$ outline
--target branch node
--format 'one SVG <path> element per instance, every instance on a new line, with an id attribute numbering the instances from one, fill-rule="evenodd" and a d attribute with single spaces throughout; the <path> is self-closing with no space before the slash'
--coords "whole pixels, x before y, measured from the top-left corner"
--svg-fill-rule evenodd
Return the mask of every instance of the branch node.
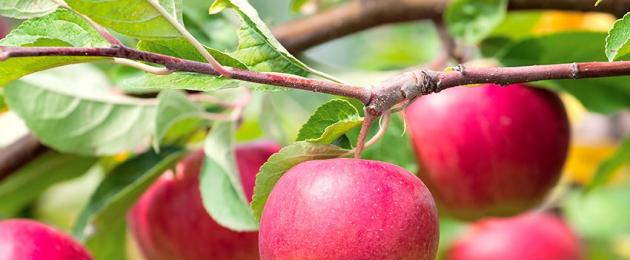
<path id="1" fill-rule="evenodd" d="M 571 70 L 570 74 L 572 79 L 576 79 L 579 78 L 579 67 L 577 63 L 575 62 L 571 64 Z"/>
<path id="2" fill-rule="evenodd" d="M 463 75 L 465 75 L 465 69 L 466 69 L 464 65 L 463 64 L 459 64 L 451 69 L 455 70 L 454 71 L 458 72 Z"/>

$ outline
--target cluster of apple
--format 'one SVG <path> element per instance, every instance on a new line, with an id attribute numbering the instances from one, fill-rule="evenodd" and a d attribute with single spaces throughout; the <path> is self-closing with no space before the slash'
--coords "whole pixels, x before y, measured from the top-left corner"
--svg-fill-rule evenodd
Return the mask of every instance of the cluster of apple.
<path id="1" fill-rule="evenodd" d="M 180 162 L 174 172 L 167 172 L 142 196 L 128 216 L 131 231 L 145 257 L 150 260 L 175 259 L 432 259 L 436 257 L 439 237 L 438 206 L 441 214 L 465 220 L 478 220 L 469 231 L 450 246 L 447 253 L 448 259 L 581 259 L 580 241 L 559 218 L 550 214 L 526 212 L 540 203 L 558 180 L 566 157 L 570 134 L 567 116 L 561 101 L 553 92 L 520 85 L 500 86 L 486 85 L 474 88 L 460 87 L 420 98 L 404 112 L 420 167 L 418 177 L 400 167 L 384 162 L 345 158 L 304 162 L 292 168 L 281 177 L 269 197 L 262 214 L 259 232 L 236 232 L 220 226 L 204 210 L 198 188 L 198 177 L 204 158 L 203 151 L 195 152 Z M 0 227 L 0 248 L 9 248 L 9 259 L 90 259 L 88 253 L 68 237 L 40 224 L 18 220 L 1 222 Z M 237 146 L 236 157 L 242 183 L 246 196 L 251 199 L 256 173 L 269 156 L 279 150 L 279 146 L 269 142 L 259 142 Z M 36 254 L 44 258 L 28 258 Z"/>

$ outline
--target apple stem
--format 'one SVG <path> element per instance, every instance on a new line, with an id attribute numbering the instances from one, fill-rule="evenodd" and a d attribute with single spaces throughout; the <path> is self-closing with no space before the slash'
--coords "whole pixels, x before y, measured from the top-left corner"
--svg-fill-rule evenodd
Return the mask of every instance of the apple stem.
<path id="1" fill-rule="evenodd" d="M 355 148 L 354 153 L 354 157 L 355 159 L 359 159 L 361 158 L 361 154 L 365 146 L 365 140 L 367 136 L 373 122 L 377 116 L 370 113 L 369 114 L 366 110 L 363 122 L 361 127 L 359 137 L 358 135 L 357 145 Z"/>

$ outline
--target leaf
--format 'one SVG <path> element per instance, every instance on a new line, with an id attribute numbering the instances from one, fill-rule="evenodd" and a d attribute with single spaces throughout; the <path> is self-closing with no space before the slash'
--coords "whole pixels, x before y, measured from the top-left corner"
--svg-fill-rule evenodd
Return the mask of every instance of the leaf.
<path id="1" fill-rule="evenodd" d="M 307 0 L 292 0 L 291 3 L 291 8 L 292 10 L 297 12 L 298 11 L 309 1 Z"/>
<path id="2" fill-rule="evenodd" d="M 152 102 L 140 99 L 121 96 L 113 93 L 107 80 L 102 73 L 87 65 L 63 67 L 29 76 L 21 80 L 13 82 L 5 88 L 6 98 L 10 108 L 21 117 L 32 132 L 44 143 L 60 151 L 89 155 L 110 155 L 129 150 L 145 147 L 149 144 L 151 136 L 155 128 L 154 124 L 156 105 Z"/>
<path id="3" fill-rule="evenodd" d="M 297 141 L 308 141 L 314 143 L 330 144 L 338 138 L 350 130 L 358 126 L 363 122 L 363 118 L 359 114 L 356 108 L 348 101 L 341 99 L 334 99 L 319 107 L 311 116 L 307 122 L 303 125 L 298 134 Z"/>
<path id="4" fill-rule="evenodd" d="M 109 46 L 108 42 L 101 37 L 99 33 L 80 17 L 72 12 L 64 9 L 60 9 L 55 12 L 43 17 L 32 19 L 24 22 L 3 39 L 0 40 L 0 46 L 41 46 L 82 47 L 104 47 Z M 24 57 L 20 58 L 13 58 L 0 62 L 0 86 L 3 86 L 12 81 L 28 74 L 59 66 L 78 63 L 107 60 L 111 58 L 97 57 Z"/>
<path id="5" fill-rule="evenodd" d="M 120 165 L 107 175 L 92 195 L 88 203 L 79 216 L 73 228 L 73 236 L 86 244 L 95 259 L 124 259 L 125 238 L 124 231 L 127 211 L 134 205 L 136 201 L 151 184 L 166 170 L 172 166 L 186 154 L 184 150 L 172 148 L 163 148 L 159 154 L 147 152 L 129 160 Z"/>
<path id="6" fill-rule="evenodd" d="M 588 185 L 586 189 L 588 192 L 607 183 L 613 175 L 617 169 L 630 162 L 630 136 L 625 138 L 625 140 L 611 157 L 602 162 L 597 169 L 592 180 Z"/>
<path id="7" fill-rule="evenodd" d="M 367 147 L 362 153 L 362 159 L 375 160 L 387 162 L 397 165 L 404 168 L 413 173 L 417 173 L 418 167 L 409 134 L 405 129 L 405 124 L 401 114 L 392 114 L 388 128 L 383 137 L 371 146 Z M 356 145 L 360 129 L 355 129 L 347 134 L 348 138 Z M 378 131 L 380 127 L 378 123 L 374 123 L 369 132 L 368 138 L 373 136 Z"/>
<path id="8" fill-rule="evenodd" d="M 274 37 L 269 29 L 260 18 L 256 10 L 249 4 L 247 0 L 216 0 L 210 8 L 209 13 L 216 14 L 228 6 L 238 13 L 243 22 L 238 34 L 239 42 L 238 50 L 233 53 L 234 57 L 241 61 L 252 70 L 262 72 L 278 72 L 306 76 L 309 72 L 323 77 L 332 78 L 332 77 L 309 67 L 290 54 Z"/>
<path id="9" fill-rule="evenodd" d="M 323 144 L 318 144 L 301 141 L 284 147 L 277 153 L 271 156 L 265 164 L 261 168 L 256 178 L 256 183 L 253 196 L 252 207 L 255 217 L 259 220 L 266 202 L 271 191 L 277 182 L 285 172 L 296 165 L 309 160 L 317 160 L 330 159 L 342 157 L 350 152 L 335 145 Z"/>
<path id="10" fill-rule="evenodd" d="M 0 218 L 10 218 L 34 200 L 49 187 L 57 183 L 78 177 L 87 172 L 90 167 L 97 161 L 95 157 L 85 157 L 68 154 L 64 154 L 53 151 L 48 151 L 19 169 L 7 178 L 0 182 Z"/>
<path id="11" fill-rule="evenodd" d="M 64 0 L 68 5 L 79 12 L 88 16 L 96 22 L 115 31 L 133 38 L 144 39 L 163 39 L 178 38 L 182 36 L 173 25 L 170 24 L 166 18 L 162 16 L 160 12 L 151 5 L 149 1 L 158 1 L 161 6 L 165 9 L 170 16 L 176 18 L 182 25 L 182 0 L 101 0 L 97 1 L 91 0 Z"/>
<path id="12" fill-rule="evenodd" d="M 282 144 L 292 143 L 296 138 L 300 129 L 300 125 L 295 122 L 303 122 L 307 121 L 313 111 L 326 102 L 330 100 L 329 95 L 311 93 L 292 90 L 288 91 L 271 93 L 263 93 L 259 116 L 260 124 L 266 137 Z"/>
<path id="13" fill-rule="evenodd" d="M 616 21 L 615 23 L 608 33 L 606 40 L 606 55 L 609 61 L 626 60 L 629 58 L 630 52 L 630 13 L 627 13 L 624 17 Z"/>
<path id="14" fill-rule="evenodd" d="M 158 97 L 157 115 L 155 124 L 154 141 L 154 148 L 158 151 L 160 143 L 168 143 L 194 131 L 199 128 L 202 122 L 199 115 L 204 112 L 203 108 L 193 103 L 188 100 L 186 94 L 180 91 L 172 90 L 161 91 Z"/>
<path id="15" fill-rule="evenodd" d="M 4 90 L 0 88 L 0 115 L 3 111 L 4 112 L 7 110 L 7 106 L 4 95 Z"/>
<path id="16" fill-rule="evenodd" d="M 56 4 L 50 0 L 2 0 L 0 3 L 0 16 L 2 16 L 19 19 L 25 19 L 43 16 L 52 12 L 57 8 L 57 4 Z"/>
<path id="17" fill-rule="evenodd" d="M 195 61 L 206 62 L 205 58 L 187 41 L 184 39 L 176 39 L 174 40 L 142 41 L 138 42 L 138 49 L 150 52 L 153 52 Z M 247 66 L 240 61 L 223 52 L 212 48 L 206 47 L 209 53 L 220 63 L 225 66 L 229 66 L 234 68 L 247 69 Z"/>
<path id="18" fill-rule="evenodd" d="M 455 37 L 460 38 L 469 43 L 477 43 L 490 34 L 496 26 L 500 24 L 505 17 L 507 10 L 507 0 L 454 0 L 449 3 L 444 15 L 444 19 L 449 32 Z"/>
<path id="19" fill-rule="evenodd" d="M 605 61 L 606 57 L 600 49 L 604 42 L 605 34 L 592 32 L 565 32 L 525 39 L 515 43 L 506 49 L 499 58 L 500 62 L 507 66 L 521 66 L 578 62 Z M 630 77 L 610 77 L 606 78 L 571 80 L 559 80 L 545 81 L 545 85 L 568 92 L 578 98 L 585 107 L 592 111 L 603 113 L 610 113 L 630 106 L 630 87 L 627 83 Z"/>
<path id="20" fill-rule="evenodd" d="M 599 239 L 608 240 L 611 238 L 626 235 L 630 232 L 630 222 L 627 220 L 630 213 L 630 187 L 626 184 L 607 187 L 602 187 L 586 194 L 579 192 L 575 192 L 567 197 L 563 205 L 563 213 L 569 224 L 578 234 L 586 239 Z"/>
<path id="21" fill-rule="evenodd" d="M 602 2 L 604 1 L 602 0 L 597 0 L 595 4 L 595 6 L 597 6 Z"/>
<path id="22" fill-rule="evenodd" d="M 236 231 L 254 231 L 258 229 L 258 223 L 254 217 L 243 190 L 235 160 L 234 149 L 234 139 L 235 125 L 230 122 L 221 122 L 214 125 L 212 131 L 206 139 L 204 146 L 206 156 L 200 179 L 200 187 L 203 203 L 206 210 L 215 221 L 221 225 Z"/>
<path id="23" fill-rule="evenodd" d="M 196 73 L 180 72 L 167 75 L 157 75 L 145 73 L 122 81 L 122 88 L 132 91 L 137 90 L 152 90 L 175 89 L 182 89 L 200 91 L 214 91 L 222 89 L 244 86 L 256 89 L 262 89 L 262 85 L 258 84 L 245 82 Z M 186 41 L 182 39 L 175 40 L 149 41 L 142 41 L 138 43 L 138 48 L 145 51 L 154 52 L 196 61 L 205 62 L 205 59 Z M 223 65 L 236 68 L 247 69 L 245 65 L 238 60 L 220 51 L 210 48 L 206 48 L 213 57 Z"/>

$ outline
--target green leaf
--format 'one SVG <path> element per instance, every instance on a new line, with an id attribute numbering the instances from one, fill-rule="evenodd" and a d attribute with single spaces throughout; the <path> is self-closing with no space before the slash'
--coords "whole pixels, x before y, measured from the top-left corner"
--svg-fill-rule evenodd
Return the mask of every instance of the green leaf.
<path id="1" fill-rule="evenodd" d="M 469 43 L 477 43 L 491 33 L 495 27 L 499 25 L 505 17 L 507 10 L 507 0 L 452 0 L 449 4 L 444 15 L 444 19 L 446 23 L 449 32 L 454 36 L 460 38 Z"/>
<path id="2" fill-rule="evenodd" d="M 21 80 L 13 82 L 5 88 L 6 98 L 10 108 L 21 117 L 32 132 L 44 143 L 60 151 L 91 155 L 110 155 L 125 151 L 144 147 L 148 145 L 154 129 L 156 106 L 154 102 L 122 96 L 113 93 L 107 80 L 101 72 L 87 65 L 63 67 L 29 76 Z"/>
<path id="3" fill-rule="evenodd" d="M 615 23 L 608 33 L 606 40 L 606 55 L 609 61 L 623 60 L 627 60 L 629 58 L 630 50 L 630 13 L 627 13 L 624 17 L 616 21 Z"/>
<path id="4" fill-rule="evenodd" d="M 332 79 L 332 77 L 309 67 L 290 54 L 274 37 L 269 29 L 260 18 L 256 10 L 249 4 L 247 0 L 216 0 L 210 8 L 210 13 L 213 14 L 219 12 L 228 6 L 238 13 L 243 22 L 238 34 L 239 42 L 238 50 L 233 53 L 234 56 L 248 66 L 251 70 L 263 72 L 278 72 L 306 76 L 309 72 L 315 74 Z"/>
<path id="5" fill-rule="evenodd" d="M 64 9 L 60 9 L 55 12 L 43 17 L 33 19 L 26 21 L 0 41 L 0 46 L 41 46 L 82 47 L 104 47 L 109 46 L 108 42 L 101 37 L 99 33 L 80 17 L 72 12 Z M 97 57 L 23 57 L 19 58 L 13 58 L 0 62 L 0 86 L 3 86 L 12 81 L 28 74 L 59 66 L 78 63 L 107 60 L 111 58 Z"/>
<path id="6" fill-rule="evenodd" d="M 204 145 L 204 149 L 206 156 L 200 179 L 200 187 L 203 203 L 206 210 L 215 221 L 221 225 L 236 231 L 254 231 L 258 229 L 258 223 L 254 217 L 243 190 L 235 160 L 234 149 L 234 139 L 235 125 L 230 122 L 221 122 L 214 125 L 212 131 L 207 137 Z"/>
<path id="7" fill-rule="evenodd" d="M 588 185 L 587 190 L 589 191 L 601 186 L 607 183 L 613 175 L 613 173 L 624 165 L 630 163 L 630 136 L 625 138 L 625 140 L 611 157 L 607 159 L 599 165 L 596 171 L 592 180 Z"/>
<path id="8" fill-rule="evenodd" d="M 138 42 L 138 49 L 150 52 L 153 52 L 195 61 L 206 62 L 205 58 L 187 41 L 184 39 L 176 39 L 174 40 L 142 41 Z M 206 47 L 206 50 L 220 63 L 225 66 L 233 67 L 234 68 L 247 69 L 247 66 L 240 61 L 223 52 L 212 48 Z"/>
<path id="9" fill-rule="evenodd" d="M 314 110 L 331 99 L 328 95 L 311 93 L 291 90 L 289 91 L 270 93 L 263 93 L 259 115 L 260 124 L 266 137 L 274 140 L 282 144 L 292 143 L 296 138 L 300 129 L 300 125 L 295 122 L 306 122 Z"/>
<path id="10" fill-rule="evenodd" d="M 92 157 L 84 157 L 68 154 L 63 154 L 52 151 L 48 151 L 19 169 L 10 176 L 0 182 L 0 218 L 7 218 L 11 217 L 30 203 L 49 187 L 56 183 L 72 179 L 78 177 L 87 172 L 90 167 L 96 162 L 96 158 Z"/>
<path id="11" fill-rule="evenodd" d="M 125 253 L 125 234 L 124 230 L 127 211 L 134 205 L 136 201 L 151 184 L 165 171 L 172 166 L 186 154 L 184 150 L 169 148 L 163 148 L 159 154 L 148 152 L 131 159 L 118 166 L 110 173 L 106 177 L 92 195 L 87 205 L 82 211 L 73 228 L 74 237 L 85 243 L 95 259 L 124 259 Z"/>
<path id="12" fill-rule="evenodd" d="M 100 0 L 96 1 L 92 0 L 64 0 L 68 5 L 79 12 L 88 16 L 95 21 L 100 24 L 122 34 L 135 38 L 142 39 L 161 39 L 178 38 L 182 36 L 173 25 L 170 24 L 166 18 L 162 16 L 160 12 L 151 5 L 148 1 L 158 1 L 161 6 L 165 9 L 170 16 L 176 18 L 182 25 L 182 0 Z"/>
<path id="13" fill-rule="evenodd" d="M 348 101 L 341 99 L 333 99 L 318 108 L 311 116 L 307 122 L 303 125 L 298 134 L 297 141 L 307 141 L 315 143 L 330 144 L 348 131 L 358 126 L 363 122 L 363 118 L 359 114 L 356 108 Z"/>
<path id="14" fill-rule="evenodd" d="M 200 115 L 204 112 L 203 108 L 193 103 L 188 100 L 186 94 L 180 91 L 172 90 L 161 91 L 158 97 L 157 115 L 155 124 L 154 141 L 154 148 L 159 149 L 160 143 L 168 143 L 173 141 L 194 131 L 199 128 L 202 122 Z"/>
<path id="15" fill-rule="evenodd" d="M 9 17 L 19 19 L 25 19 L 42 16 L 52 12 L 57 8 L 57 4 L 56 4 L 50 0 L 2 0 L 0 3 L 0 16 Z"/>
<path id="16" fill-rule="evenodd" d="M 4 90 L 0 88 L 0 113 L 1 113 L 7 110 L 7 106 L 4 95 Z"/>
<path id="17" fill-rule="evenodd" d="M 605 34 L 593 32 L 565 32 L 525 39 L 515 43 L 506 49 L 499 58 L 500 62 L 507 66 L 517 66 L 580 62 L 601 61 L 607 60 L 604 54 L 600 48 L 604 43 Z M 545 81 L 546 85 L 568 92 L 580 100 L 589 110 L 602 113 L 610 113 L 630 106 L 630 87 L 627 83 L 630 77 L 611 77 L 607 78 L 570 80 L 561 80 Z"/>
<path id="18" fill-rule="evenodd" d="M 626 235 L 630 233 L 630 223 L 627 218 L 630 213 L 630 188 L 627 184 L 609 187 L 602 187 L 586 194 L 579 192 L 575 192 L 569 195 L 563 204 L 564 208 L 563 212 L 570 226 L 582 237 L 586 239 L 607 240 L 620 235 Z"/>
<path id="19" fill-rule="evenodd" d="M 409 134 L 405 131 L 405 123 L 402 118 L 401 114 L 392 114 L 391 116 L 389 125 L 384 135 L 375 143 L 364 150 L 361 157 L 364 159 L 382 161 L 391 163 L 397 165 L 406 169 L 413 173 L 417 173 L 418 167 Z M 347 134 L 348 138 L 355 144 L 358 139 L 359 131 L 361 129 L 355 129 Z M 372 137 L 379 129 L 380 127 L 378 123 L 374 123 L 371 128 L 368 137 Z"/>
<path id="20" fill-rule="evenodd" d="M 300 9 L 309 1 L 307 0 L 292 0 L 291 3 L 291 9 L 294 11 L 300 11 Z"/>
<path id="21" fill-rule="evenodd" d="M 167 75 L 157 75 L 145 73 L 122 81 L 122 88 L 132 91 L 141 90 L 182 89 L 200 91 L 211 91 L 242 86 L 246 86 L 255 89 L 262 89 L 262 85 L 258 84 L 245 82 L 196 73 L 180 72 Z M 145 51 L 154 52 L 196 61 L 205 62 L 205 60 L 193 46 L 182 38 L 175 40 L 149 41 L 142 41 L 138 43 L 138 48 Z M 212 48 L 206 48 L 213 57 L 223 65 L 237 68 L 248 69 L 243 63 L 227 54 Z"/>
<path id="22" fill-rule="evenodd" d="M 264 206 L 273 188 L 282 175 L 291 168 L 300 163 L 311 160 L 319 160 L 337 158 L 344 156 L 350 152 L 335 145 L 323 144 L 318 144 L 301 141 L 284 147 L 277 153 L 271 156 L 265 164 L 261 168 L 256 178 L 256 183 L 253 197 L 252 206 L 256 219 L 260 219 Z"/>

